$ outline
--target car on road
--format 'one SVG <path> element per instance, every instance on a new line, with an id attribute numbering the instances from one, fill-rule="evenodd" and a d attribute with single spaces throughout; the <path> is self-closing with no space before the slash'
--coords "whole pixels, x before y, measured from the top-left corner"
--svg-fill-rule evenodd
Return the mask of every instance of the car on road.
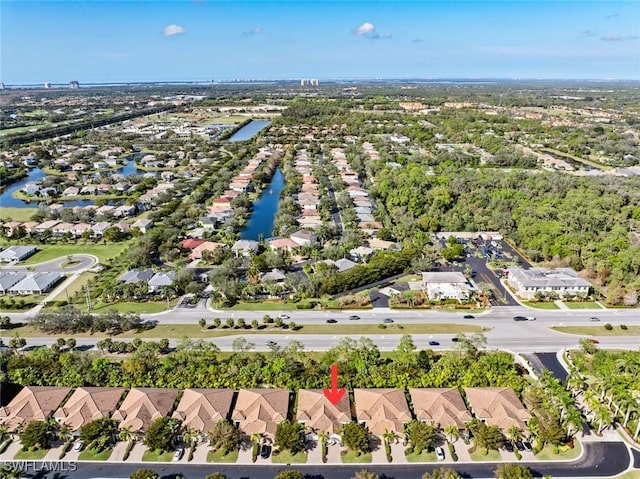
<path id="1" fill-rule="evenodd" d="M 528 441 L 524 440 L 523 439 L 522 443 L 525 451 L 532 451 L 532 447 L 530 443 Z"/>
<path id="2" fill-rule="evenodd" d="M 333 324 L 337 323 L 337 320 L 332 318 L 326 320 L 326 323 Z"/>
<path id="3" fill-rule="evenodd" d="M 445 460 L 445 455 L 444 450 L 442 447 L 438 446 L 435 449 L 436 454 L 437 458 L 438 461 L 442 461 Z"/>
<path id="4" fill-rule="evenodd" d="M 79 452 L 83 450 L 84 446 L 84 441 L 80 440 L 76 442 L 74 447 L 73 450 L 75 452 Z"/>
<path id="5" fill-rule="evenodd" d="M 270 347 L 276 346 L 277 344 L 278 343 L 272 340 L 270 340 L 266 342 L 266 345 Z"/>
<path id="6" fill-rule="evenodd" d="M 270 458 L 269 457 L 271 453 L 271 446 L 266 444 L 264 444 L 261 446 L 260 453 L 260 457 L 264 459 Z"/>
<path id="7" fill-rule="evenodd" d="M 351 315 L 349 318 L 349 320 L 359 320 L 360 318 L 359 316 L 355 315 Z"/>
<path id="8" fill-rule="evenodd" d="M 475 318 L 474 315 L 468 314 L 466 315 L 464 315 L 463 318 L 466 319 L 473 319 Z"/>
<path id="9" fill-rule="evenodd" d="M 587 341 L 593 344 L 599 344 L 599 341 L 596 339 L 594 339 L 588 338 Z"/>
<path id="10" fill-rule="evenodd" d="M 179 447 L 174 451 L 173 461 L 178 461 L 183 458 L 184 452 L 184 448 L 180 447 Z"/>
<path id="11" fill-rule="evenodd" d="M 450 340 L 453 342 L 459 342 L 459 338 L 458 337 L 454 337 Z"/>
<path id="12" fill-rule="evenodd" d="M 384 320 L 383 318 L 383 323 L 389 324 L 390 323 L 394 323 L 394 320 L 390 318 L 385 318 Z"/>
<path id="13" fill-rule="evenodd" d="M 427 343 L 431 346 L 436 346 L 440 344 L 439 342 L 434 340 L 431 340 Z"/>
<path id="14" fill-rule="evenodd" d="M 516 442 L 515 440 L 515 445 L 519 452 L 521 452 L 525 450 L 523 443 L 521 440 L 517 440 Z"/>
<path id="15" fill-rule="evenodd" d="M 528 321 L 528 318 L 524 316 L 516 316 L 512 318 L 514 319 L 512 320 L 517 321 Z"/>
<path id="16" fill-rule="evenodd" d="M 525 318 L 529 321 L 535 321 L 536 319 L 536 317 L 530 316 L 529 316 Z"/>
<path id="17" fill-rule="evenodd" d="M 503 443 L 503 447 L 506 451 L 511 452 L 512 452 L 515 450 L 511 441 L 506 441 Z"/>
<path id="18" fill-rule="evenodd" d="M 290 318 L 290 316 L 285 314 L 281 314 L 277 317 L 280 319 L 285 320 Z"/>
<path id="19" fill-rule="evenodd" d="M 590 316 L 589 321 L 597 322 L 601 320 L 597 317 L 591 317 Z"/>

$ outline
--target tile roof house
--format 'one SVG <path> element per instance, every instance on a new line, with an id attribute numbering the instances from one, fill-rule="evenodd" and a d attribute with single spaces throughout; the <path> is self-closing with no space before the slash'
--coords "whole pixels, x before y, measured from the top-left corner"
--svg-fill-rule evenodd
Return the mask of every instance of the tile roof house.
<path id="1" fill-rule="evenodd" d="M 111 418 L 120 421 L 120 428 L 126 427 L 130 427 L 132 432 L 145 431 L 155 419 L 166 416 L 170 412 L 172 408 L 178 393 L 178 389 L 154 388 L 132 388 L 128 393 L 119 409 L 115 411 Z"/>
<path id="2" fill-rule="evenodd" d="M 57 409 L 53 416 L 59 423 L 68 425 L 75 431 L 91 421 L 105 417 L 109 417 L 111 413 L 116 407 L 126 388 L 102 387 L 83 387 L 75 390 L 64 406 Z"/>
<path id="3" fill-rule="evenodd" d="M 383 388 L 379 389 L 354 389 L 354 400 L 356 408 L 356 415 L 358 422 L 364 422 L 368 427 L 371 433 L 381 436 L 386 430 L 399 433 L 404 431 L 404 424 L 412 419 L 410 411 L 403 390 L 399 389 Z"/>
<path id="4" fill-rule="evenodd" d="M 523 405 L 516 395 L 512 388 L 502 387 L 481 387 L 477 388 L 465 388 L 464 391 L 471 409 L 475 416 L 490 425 L 497 425 L 502 431 L 506 431 L 513 426 L 517 426 L 522 430 L 526 430 L 527 426 L 527 422 L 532 416 Z"/>
<path id="5" fill-rule="evenodd" d="M 184 428 L 190 428 L 205 433 L 211 430 L 218 421 L 226 419 L 229 415 L 234 395 L 234 391 L 229 389 L 186 389 L 175 412 L 171 416 L 180 420 Z"/>
<path id="6" fill-rule="evenodd" d="M 463 399 L 457 388 L 423 388 L 419 389 L 408 389 L 417 419 L 426 422 L 435 423 L 439 428 L 443 429 L 447 426 L 451 425 L 455 426 L 459 429 L 464 429 L 466 422 L 473 418 L 467 409 Z"/>
<path id="7" fill-rule="evenodd" d="M 22 271 L 0 271 L 0 294 L 6 294 L 10 288 L 24 279 L 27 275 L 27 273 Z"/>
<path id="8" fill-rule="evenodd" d="M 140 281 L 147 282 L 154 276 L 153 270 L 149 269 L 140 270 L 136 268 L 127 271 L 118 277 L 118 281 L 124 282 L 128 284 L 140 282 Z"/>
<path id="9" fill-rule="evenodd" d="M 19 424 L 29 422 L 35 420 L 44 420 L 48 419 L 53 411 L 60 405 L 71 389 L 67 387 L 33 386 L 29 386 L 23 388 L 13 399 L 7 406 L 0 408 L 0 425 L 7 427 L 10 430 L 14 430 Z"/>
<path id="10" fill-rule="evenodd" d="M 171 286 L 176 275 L 174 271 L 168 272 L 159 272 L 155 274 L 148 280 L 149 290 L 153 292 L 161 290 L 165 286 Z"/>
<path id="11" fill-rule="evenodd" d="M 351 421 L 350 403 L 348 394 L 343 395 L 338 403 L 334 405 L 327 399 L 322 389 L 300 389 L 298 392 L 298 405 L 297 409 L 296 420 L 303 424 L 308 428 L 316 432 L 328 432 L 329 434 L 338 433 L 342 425 Z"/>
<path id="12" fill-rule="evenodd" d="M 267 242 L 270 248 L 274 250 L 282 250 L 291 251 L 294 249 L 299 247 L 300 245 L 291 239 L 289 238 L 276 238 L 270 240 Z"/>
<path id="13" fill-rule="evenodd" d="M 192 261 L 202 258 L 202 254 L 206 251 L 214 251 L 219 248 L 226 246 L 222 243 L 207 241 L 203 241 L 202 243 L 193 248 L 189 256 L 189 260 Z"/>
<path id="14" fill-rule="evenodd" d="M 311 245 L 317 242 L 317 238 L 316 234 L 310 231 L 304 230 L 300 230 L 295 232 L 290 235 L 291 240 L 302 246 L 306 246 Z"/>
<path id="15" fill-rule="evenodd" d="M 289 391 L 284 389 L 241 389 L 238 394 L 236 403 L 232 415 L 232 420 L 236 423 L 243 434 L 250 435 L 255 433 L 275 435 L 277 424 L 287 418 L 289 399 Z"/>
<path id="16" fill-rule="evenodd" d="M 232 251 L 237 255 L 241 254 L 244 256 L 250 256 L 251 253 L 257 252 L 259 245 L 258 241 L 250 240 L 242 240 L 242 239 L 235 242 L 232 247 Z"/>
<path id="17" fill-rule="evenodd" d="M 9 288 L 9 292 L 17 294 L 41 294 L 50 291 L 54 286 L 65 278 L 65 275 L 59 272 L 37 272 L 33 273 L 30 273 L 23 279 Z"/>
<path id="18" fill-rule="evenodd" d="M 0 262 L 5 262 L 20 261 L 29 257 L 37 252 L 36 246 L 30 245 L 14 245 L 0 252 Z"/>

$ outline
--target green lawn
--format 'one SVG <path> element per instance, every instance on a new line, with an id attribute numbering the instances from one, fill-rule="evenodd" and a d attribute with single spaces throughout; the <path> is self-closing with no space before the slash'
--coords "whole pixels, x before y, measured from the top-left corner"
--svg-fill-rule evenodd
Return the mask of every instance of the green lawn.
<path id="1" fill-rule="evenodd" d="M 279 464 L 303 464 L 307 462 L 307 452 L 299 452 L 294 455 L 289 450 L 285 450 L 277 454 L 272 454 L 272 463 Z"/>
<path id="2" fill-rule="evenodd" d="M 92 312 L 101 313 L 109 311 L 115 311 L 121 313 L 127 313 L 150 314 L 162 312 L 168 309 L 166 301 L 150 301 L 146 302 L 121 302 L 104 304 L 106 303 L 98 303 L 93 305 Z M 86 303 L 81 303 L 80 310 L 86 310 Z M 175 305 L 175 301 L 169 303 L 169 307 Z"/>
<path id="3" fill-rule="evenodd" d="M 574 448 L 559 452 L 558 454 L 553 454 L 552 447 L 553 446 L 545 445 L 539 453 L 535 455 L 536 459 L 541 460 L 547 460 L 551 461 L 560 460 L 571 460 L 577 458 L 581 454 L 582 448 L 580 442 L 576 440 L 574 443 Z"/>
<path id="4" fill-rule="evenodd" d="M 627 330 L 620 329 L 620 326 L 613 326 L 612 330 L 607 330 L 602 326 L 556 326 L 551 328 L 552 330 L 569 334 L 593 336 L 640 336 L 640 326 L 634 325 L 630 326 L 627 326 Z"/>
<path id="5" fill-rule="evenodd" d="M 160 450 L 151 450 L 147 449 L 143 454 L 142 459 L 143 462 L 169 462 L 173 461 L 174 451 L 164 452 Z"/>
<path id="6" fill-rule="evenodd" d="M 28 208 L 6 207 L 3 206 L 0 210 L 0 219 L 4 221 L 8 221 L 8 220 L 24 222 L 30 221 L 32 216 L 37 212 L 37 208 Z"/>
<path id="7" fill-rule="evenodd" d="M 568 308 L 573 310 L 588 309 L 602 309 L 602 308 L 598 303 L 594 302 L 584 301 L 586 302 L 563 302 L 564 305 Z"/>
<path id="8" fill-rule="evenodd" d="M 46 245 L 38 245 L 38 252 L 20 264 L 35 264 L 75 254 L 84 254 L 95 255 L 102 262 L 116 257 L 129 246 L 129 242 L 112 243 L 108 244 L 84 244 L 80 242 L 77 244 Z"/>
<path id="9" fill-rule="evenodd" d="M 259 302 L 255 303 L 251 302 L 240 302 L 229 308 L 219 308 L 222 309 L 232 310 L 255 311 L 288 311 L 297 310 L 296 303 L 270 302 Z"/>
<path id="10" fill-rule="evenodd" d="M 425 450 L 421 452 L 423 453 L 417 454 L 416 453 L 406 454 L 407 462 L 437 462 L 437 457 L 434 451 L 430 451 Z"/>
<path id="11" fill-rule="evenodd" d="M 114 450 L 112 448 L 108 448 L 102 451 L 98 452 L 94 449 L 87 448 L 80 452 L 78 458 L 79 460 L 94 461 L 104 461 L 108 460 Z"/>
<path id="12" fill-rule="evenodd" d="M 25 451 L 21 449 L 15 454 L 14 459 L 19 460 L 40 460 L 44 458 L 49 451 L 48 449 L 37 449 L 29 450 Z"/>
<path id="13" fill-rule="evenodd" d="M 84 272 L 77 276 L 75 280 L 67 287 L 58 294 L 58 295 L 51 299 L 53 301 L 63 301 L 72 298 L 74 294 L 83 290 L 84 286 L 88 284 L 97 274 L 92 272 Z"/>
<path id="14" fill-rule="evenodd" d="M 223 454 L 222 448 L 217 450 L 212 450 L 208 451 L 206 459 L 207 462 L 222 463 L 236 463 L 238 458 L 238 450 L 231 451 L 227 454 Z"/>
<path id="15" fill-rule="evenodd" d="M 372 463 L 372 453 L 362 454 L 355 451 L 347 451 L 347 454 L 341 455 L 342 463 Z"/>
<path id="16" fill-rule="evenodd" d="M 523 305 L 533 308 L 537 309 L 546 310 L 556 310 L 560 309 L 555 303 L 551 302 L 539 302 L 525 301 L 521 301 Z"/>
<path id="17" fill-rule="evenodd" d="M 489 450 L 487 455 L 482 455 L 481 448 L 476 448 L 474 452 L 470 454 L 471 459 L 475 461 L 488 461 L 493 462 L 501 460 L 501 454 L 496 450 Z"/>

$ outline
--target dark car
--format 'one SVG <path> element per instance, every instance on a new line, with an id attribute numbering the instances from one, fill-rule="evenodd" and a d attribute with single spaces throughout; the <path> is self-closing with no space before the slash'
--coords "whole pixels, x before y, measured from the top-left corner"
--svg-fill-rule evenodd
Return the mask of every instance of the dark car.
<path id="1" fill-rule="evenodd" d="M 458 337 L 454 337 L 450 340 L 453 342 L 459 342 L 459 338 Z"/>
<path id="2" fill-rule="evenodd" d="M 327 319 L 326 322 L 332 324 L 337 323 L 337 320 L 335 319 Z"/>
<path id="3" fill-rule="evenodd" d="M 513 444 L 509 441 L 505 441 L 503 444 L 504 449 L 509 452 L 513 452 L 514 449 Z"/>
<path id="4" fill-rule="evenodd" d="M 268 444 L 264 444 L 261 446 L 260 453 L 260 458 L 261 456 L 264 460 L 265 459 L 269 458 L 272 449 L 271 446 L 267 445 Z"/>
<path id="5" fill-rule="evenodd" d="M 436 346 L 440 344 L 439 342 L 434 340 L 431 340 L 427 343 L 431 346 Z"/>
<path id="6" fill-rule="evenodd" d="M 523 316 L 516 316 L 512 318 L 514 319 L 512 320 L 517 321 L 528 321 L 528 318 Z"/>
<path id="7" fill-rule="evenodd" d="M 394 321 L 394 320 L 390 318 L 385 318 L 384 320 L 383 318 L 383 323 L 387 323 L 387 324 L 395 322 Z"/>
<path id="8" fill-rule="evenodd" d="M 359 316 L 355 315 L 351 315 L 349 318 L 349 320 L 359 320 L 360 318 Z"/>
<path id="9" fill-rule="evenodd" d="M 518 450 L 519 451 L 521 452 L 525 450 L 525 448 L 522 441 L 518 440 L 519 441 L 515 441 L 515 445 Z"/>
<path id="10" fill-rule="evenodd" d="M 530 443 L 528 441 L 524 440 L 523 439 L 522 443 L 525 451 L 532 451 L 532 447 Z"/>
<path id="11" fill-rule="evenodd" d="M 476 318 L 472 315 L 468 314 L 466 315 L 464 315 L 463 318 L 466 319 L 472 319 Z"/>

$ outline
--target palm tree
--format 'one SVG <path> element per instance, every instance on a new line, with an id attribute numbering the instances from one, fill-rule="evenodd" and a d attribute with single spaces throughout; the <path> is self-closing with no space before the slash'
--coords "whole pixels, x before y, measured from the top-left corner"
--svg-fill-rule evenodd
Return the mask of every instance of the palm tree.
<path id="1" fill-rule="evenodd" d="M 620 399 L 620 407 L 625 410 L 624 420 L 622 425 L 624 429 L 626 427 L 632 413 L 640 413 L 640 405 L 636 399 L 632 396 L 628 394 L 624 394 Z"/>
<path id="2" fill-rule="evenodd" d="M 606 429 L 611 423 L 612 421 L 612 416 L 610 410 L 605 406 L 600 406 L 595 409 L 594 414 L 594 421 L 598 423 L 598 430 L 597 432 L 599 436 L 605 428 Z"/>
<path id="3" fill-rule="evenodd" d="M 510 441 L 515 442 L 519 440 L 523 437 L 521 429 L 516 425 L 514 425 L 509 428 L 507 432 L 507 436 Z"/>
<path id="4" fill-rule="evenodd" d="M 118 439 L 123 442 L 128 442 L 132 440 L 134 436 L 134 435 L 130 426 L 126 426 L 122 427 L 118 435 Z"/>
<path id="5" fill-rule="evenodd" d="M 61 426 L 60 424 L 57 434 L 59 439 L 60 439 L 64 442 L 65 442 L 71 437 L 73 432 L 72 428 L 68 425 L 66 424 L 62 424 Z"/>
<path id="6" fill-rule="evenodd" d="M 453 443 L 459 438 L 460 432 L 457 426 L 453 424 L 450 424 L 446 426 L 445 425 L 444 432 L 447 437 L 449 442 Z"/>
<path id="7" fill-rule="evenodd" d="M 563 423 L 567 429 L 568 435 L 573 436 L 582 429 L 583 425 L 582 415 L 578 409 L 574 408 L 569 408 L 564 418 Z"/>
<path id="8" fill-rule="evenodd" d="M 190 448 L 195 446 L 200 438 L 200 434 L 195 430 L 191 428 L 185 428 L 185 429 L 182 433 L 182 438 L 183 442 L 187 444 Z"/>
<path id="9" fill-rule="evenodd" d="M 257 444 L 259 447 L 261 443 L 263 438 L 261 434 L 259 433 L 254 433 L 250 436 L 250 440 L 252 444 Z"/>
<path id="10" fill-rule="evenodd" d="M 395 433 L 386 429 L 382 435 L 383 440 L 386 444 L 391 445 L 395 439 L 396 437 Z"/>
<path id="11" fill-rule="evenodd" d="M 8 432 L 8 428 L 5 426 L 0 426 L 0 443 L 3 441 L 4 437 Z"/>
<path id="12" fill-rule="evenodd" d="M 329 437 L 329 433 L 325 431 L 320 431 L 317 435 L 321 445 L 323 445 L 327 443 Z"/>

